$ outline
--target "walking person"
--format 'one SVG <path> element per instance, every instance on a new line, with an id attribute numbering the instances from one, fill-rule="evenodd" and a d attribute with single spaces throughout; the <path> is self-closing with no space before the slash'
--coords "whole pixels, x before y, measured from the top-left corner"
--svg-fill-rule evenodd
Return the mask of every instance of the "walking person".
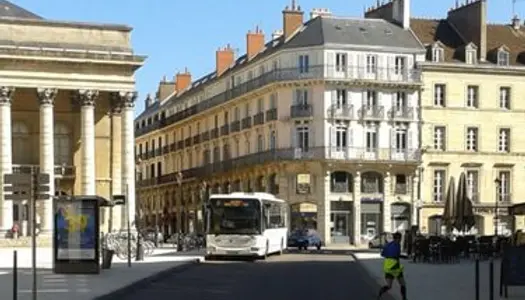
<path id="1" fill-rule="evenodd" d="M 404 277 L 403 270 L 404 270 L 403 266 L 400 262 L 401 252 L 401 246 L 400 244 L 402 237 L 401 233 L 397 232 L 393 234 L 393 240 L 385 245 L 382 251 L 381 255 L 384 259 L 383 267 L 386 284 L 380 289 L 378 299 L 381 299 L 382 295 L 389 291 L 392 287 L 393 282 L 395 279 L 399 283 L 401 295 L 403 300 L 407 300 L 407 294 L 406 283 Z"/>

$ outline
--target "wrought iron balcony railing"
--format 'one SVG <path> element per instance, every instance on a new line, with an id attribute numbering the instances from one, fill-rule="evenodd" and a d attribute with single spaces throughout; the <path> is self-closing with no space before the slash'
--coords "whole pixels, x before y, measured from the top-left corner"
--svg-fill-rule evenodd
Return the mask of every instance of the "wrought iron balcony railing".
<path id="1" fill-rule="evenodd" d="M 347 119 L 351 119 L 354 118 L 354 112 L 353 105 L 343 105 L 333 104 L 328 110 L 328 116 L 331 118 Z"/>
<path id="2" fill-rule="evenodd" d="M 313 115 L 313 109 L 312 105 L 306 104 L 295 104 L 297 105 L 292 105 L 290 109 L 290 117 L 293 118 L 305 118 L 312 117 Z"/>
<path id="3" fill-rule="evenodd" d="M 395 120 L 397 119 L 410 120 L 414 118 L 414 108 L 412 107 L 395 107 L 390 110 L 389 111 L 389 116 L 390 118 Z"/>
<path id="4" fill-rule="evenodd" d="M 384 107 L 382 106 L 377 106 L 379 105 L 373 106 L 364 105 L 359 109 L 358 113 L 360 118 L 363 119 L 383 119 L 384 117 Z"/>

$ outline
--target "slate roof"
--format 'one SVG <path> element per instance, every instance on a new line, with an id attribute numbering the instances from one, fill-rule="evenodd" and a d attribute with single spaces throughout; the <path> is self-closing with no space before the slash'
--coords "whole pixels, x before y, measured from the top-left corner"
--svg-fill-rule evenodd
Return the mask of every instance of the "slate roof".
<path id="1" fill-rule="evenodd" d="M 445 53 L 445 61 L 449 62 L 460 61 L 464 61 L 464 57 L 461 52 L 467 44 L 450 24 L 446 19 L 419 19 L 415 18 L 411 20 L 411 27 L 413 31 L 423 44 L 427 46 L 432 44 L 437 41 L 441 43 Z M 501 24 L 487 24 L 487 63 L 496 63 L 494 52 L 501 46 L 506 46 L 510 54 L 510 65 L 525 65 L 525 28 L 521 28 L 516 31 L 511 25 Z"/>
<path id="2" fill-rule="evenodd" d="M 6 0 L 0 0 L 0 18 L 17 18 L 28 19 L 43 20 L 45 19 L 29 11 Z"/>
<path id="3" fill-rule="evenodd" d="M 342 44 L 352 46 L 362 46 L 404 48 L 411 49 L 414 51 L 424 51 L 423 47 L 411 31 L 403 29 L 397 25 L 381 19 L 360 19 L 344 18 L 328 16 L 322 16 L 308 20 L 298 32 L 286 42 L 282 36 L 265 44 L 265 49 L 248 62 L 246 54 L 239 57 L 229 69 L 220 77 L 225 76 L 274 53 L 279 50 L 284 49 L 291 49 L 324 45 L 327 44 Z M 162 106 L 168 106 L 180 99 L 199 92 L 205 86 L 217 79 L 217 73 L 214 71 L 194 81 L 184 92 L 175 94 L 164 102 L 161 98 Z M 138 120 L 156 110 L 160 107 L 151 108 L 149 107 L 136 118 Z"/>

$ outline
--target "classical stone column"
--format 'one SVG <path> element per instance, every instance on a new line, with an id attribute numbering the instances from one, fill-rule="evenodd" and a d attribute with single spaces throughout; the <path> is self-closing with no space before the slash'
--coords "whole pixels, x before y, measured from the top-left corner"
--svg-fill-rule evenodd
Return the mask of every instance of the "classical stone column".
<path id="1" fill-rule="evenodd" d="M 420 225 L 418 224 L 419 216 L 419 205 L 420 205 L 417 192 L 419 184 L 419 173 L 417 172 L 412 176 L 411 181 L 411 224 L 414 225 Z"/>
<path id="2" fill-rule="evenodd" d="M 53 110 L 54 102 L 58 90 L 49 88 L 37 88 L 37 95 L 40 106 L 40 172 L 49 174 L 49 194 L 54 195 L 55 188 L 54 185 L 54 164 L 54 114 Z M 53 203 L 52 198 L 42 201 L 43 212 L 41 225 L 43 233 L 51 233 L 53 228 Z"/>
<path id="3" fill-rule="evenodd" d="M 99 92 L 95 90 L 78 90 L 78 97 L 81 108 L 81 153 L 82 157 L 81 168 L 81 190 L 83 195 L 96 195 L 95 161 L 95 124 L 94 120 L 95 116 L 95 103 L 98 97 Z"/>
<path id="4" fill-rule="evenodd" d="M 137 92 L 119 92 L 119 96 L 122 104 L 121 121 L 121 134 L 122 142 L 121 140 L 122 158 L 122 187 L 124 188 L 127 195 L 127 201 L 126 206 L 127 210 L 125 220 L 129 220 L 130 224 L 134 222 L 135 218 L 135 158 L 134 151 L 135 147 L 134 140 L 134 106 L 137 96 Z"/>
<path id="5" fill-rule="evenodd" d="M 15 88 L 2 86 L 0 89 L 0 187 L 4 186 L 4 174 L 12 173 L 12 141 L 11 132 L 12 134 L 11 125 L 11 106 L 12 98 Z M 12 214 L 13 214 L 13 202 L 5 199 L 5 193 L 2 187 L 0 190 L 1 215 L 0 222 L 0 231 L 4 233 L 11 229 L 13 222 Z"/>
<path id="6" fill-rule="evenodd" d="M 112 181 L 111 186 L 111 191 L 112 195 L 123 195 L 122 184 L 122 151 L 121 144 L 122 140 L 121 133 L 121 103 L 118 95 L 113 94 L 110 113 L 111 115 L 111 174 Z M 112 229 L 119 229 L 126 228 L 124 222 L 125 209 L 122 205 L 118 207 L 114 207 L 111 211 L 110 221 Z"/>
<path id="7" fill-rule="evenodd" d="M 354 245 L 358 246 L 361 245 L 361 172 L 356 172 L 354 179 L 354 205 L 353 209 L 354 223 Z"/>
<path id="8" fill-rule="evenodd" d="M 390 172 L 387 172 L 384 177 L 384 184 L 383 189 L 384 187 L 383 204 L 383 231 L 386 232 L 391 232 L 393 231 L 392 224 L 392 216 L 391 212 L 392 198 L 392 177 Z"/>

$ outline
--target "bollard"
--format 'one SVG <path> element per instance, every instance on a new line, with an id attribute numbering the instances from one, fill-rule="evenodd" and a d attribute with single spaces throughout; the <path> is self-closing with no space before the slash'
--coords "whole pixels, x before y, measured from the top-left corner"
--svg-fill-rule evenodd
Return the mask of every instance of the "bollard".
<path id="1" fill-rule="evenodd" d="M 480 269 L 480 264 L 479 259 L 476 259 L 475 262 L 475 300 L 480 300 L 480 273 L 479 275 Z"/>
<path id="2" fill-rule="evenodd" d="M 489 300 L 494 300 L 494 262 L 493 258 L 491 258 L 489 264 Z"/>
<path id="3" fill-rule="evenodd" d="M 13 255 L 13 300 L 17 300 L 18 298 L 18 277 L 17 256 L 17 252 L 18 251 L 14 250 Z"/>

